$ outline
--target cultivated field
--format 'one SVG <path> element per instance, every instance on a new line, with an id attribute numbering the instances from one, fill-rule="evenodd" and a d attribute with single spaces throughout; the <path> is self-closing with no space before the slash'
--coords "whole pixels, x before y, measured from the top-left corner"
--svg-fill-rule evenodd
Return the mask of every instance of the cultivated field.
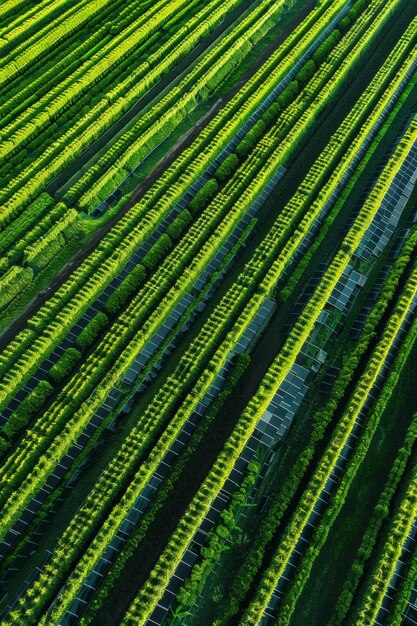
<path id="1" fill-rule="evenodd" d="M 417 0 L 4 0 L 0 5 L 0 542 L 0 623 L 5 626 L 411 626 L 417 623 L 417 17 Z"/>

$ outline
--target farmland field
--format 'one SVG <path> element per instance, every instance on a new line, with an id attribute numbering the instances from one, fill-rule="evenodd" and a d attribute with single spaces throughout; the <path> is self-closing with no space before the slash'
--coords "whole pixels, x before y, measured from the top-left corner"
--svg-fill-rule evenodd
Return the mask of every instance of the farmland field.
<path id="1" fill-rule="evenodd" d="M 417 624 L 417 93 L 417 0 L 4 0 L 0 5 L 0 514 L 0 623 L 10 626 L 410 626 Z"/>

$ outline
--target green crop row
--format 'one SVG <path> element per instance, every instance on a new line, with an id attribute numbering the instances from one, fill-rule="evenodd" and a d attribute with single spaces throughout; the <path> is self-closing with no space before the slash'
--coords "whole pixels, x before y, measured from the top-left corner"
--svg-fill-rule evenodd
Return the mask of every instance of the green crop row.
<path id="1" fill-rule="evenodd" d="M 103 277 L 105 268 L 103 262 L 97 268 L 94 276 L 89 279 L 85 287 L 81 291 L 80 295 L 75 298 L 73 302 L 63 308 L 61 313 L 57 313 L 51 305 L 54 301 L 61 308 L 66 299 L 64 286 L 41 311 L 31 320 L 30 324 L 32 328 L 36 328 L 41 320 L 45 318 L 45 312 L 49 317 L 54 316 L 54 321 L 44 333 L 49 337 L 54 337 L 53 325 L 60 332 L 59 337 L 61 337 L 64 330 L 69 327 L 72 317 L 69 313 L 74 311 L 77 299 L 79 303 L 85 301 L 85 306 L 80 310 L 79 304 L 76 310 L 81 314 L 83 309 L 87 308 L 91 302 L 92 288 L 92 281 L 96 284 L 100 281 L 103 287 Z M 45 352 L 41 350 L 42 345 L 46 349 L 45 340 L 35 338 L 33 344 L 30 357 L 27 353 L 20 361 L 28 374 L 33 371 L 34 363 L 39 362 Z M 310 107 L 309 111 L 302 117 L 292 131 L 294 138 L 299 137 L 304 124 L 314 122 L 314 108 Z M 334 90 L 337 86 L 339 81 L 342 80 L 347 71 L 345 67 L 336 75 L 334 75 L 332 81 Z M 122 260 L 118 262 L 115 258 L 117 252 L 113 252 L 113 254 L 109 264 L 113 271 L 120 269 Z M 123 247 L 128 246 L 136 235 L 135 230 L 131 230 L 128 236 L 123 239 Z M 324 106 L 327 94 L 323 93 L 322 98 L 317 98 L 316 107 Z M 74 274 L 78 275 L 82 273 L 89 274 L 88 267 L 86 267 L 83 273 L 83 268 L 78 268 Z M 281 154 L 283 154 L 283 150 L 290 146 L 289 135 L 288 140 L 282 144 Z M 92 256 L 99 256 L 101 244 Z M 17 364 L 14 365 L 13 381 L 17 381 L 15 375 Z M 23 382 L 24 378 L 22 369 L 20 372 L 19 380 Z M 110 234 L 107 238 L 111 246 L 113 238 Z M 257 180 L 251 187 L 256 189 L 258 182 Z M 268 171 L 262 173 L 266 179 L 268 175 Z M 142 221 L 141 240 L 143 237 L 143 223 Z M 114 230 L 122 230 L 121 225 Z M 294 109 L 298 104 L 298 100 L 294 104 Z M 352 57 L 355 58 L 355 53 L 352 51 Z M 9 386 L 8 393 L 12 392 Z M 6 374 L 5 381 L 9 378 Z M 148 211 L 147 218 L 150 218 L 149 213 Z M 113 244 L 112 249 L 114 251 L 114 246 Z M 7 351 L 5 355 L 7 359 Z"/>
<path id="2" fill-rule="evenodd" d="M 116 63 L 106 67 L 100 76 L 80 92 L 76 92 L 68 105 L 61 99 L 61 108 L 54 106 L 54 113 L 47 125 L 44 118 L 38 119 L 38 114 L 43 114 L 50 104 L 54 104 L 59 95 L 68 91 L 68 82 L 72 75 L 75 79 L 80 72 L 86 73 L 113 50 L 112 42 L 121 33 L 127 38 L 142 21 L 147 8 L 148 3 L 140 7 L 125 7 L 116 25 L 112 24 L 113 37 L 109 37 L 107 16 L 97 18 L 90 28 L 96 27 L 93 36 L 88 38 L 80 47 L 75 46 L 72 37 L 69 41 L 69 49 L 65 58 L 68 66 L 62 66 L 62 50 L 58 53 L 56 75 L 51 76 L 55 68 L 49 64 L 45 68 L 49 86 L 36 101 L 30 94 L 27 83 L 23 85 L 29 93 L 29 102 L 20 102 L 20 92 L 12 94 L 19 104 L 17 108 L 11 108 L 12 103 L 1 108 L 8 114 L 2 121 L 2 136 L 5 141 L 20 132 L 22 141 L 16 145 L 16 149 L 10 150 L 7 156 L 7 164 L 2 168 L 5 184 L 11 182 L 12 166 L 20 162 L 23 170 L 23 160 L 27 158 L 27 151 L 32 153 L 32 160 L 40 168 L 45 161 L 38 158 L 41 154 L 38 146 L 55 145 L 54 151 L 49 151 L 50 159 L 56 154 L 61 144 L 55 142 L 65 135 L 68 140 L 72 136 L 70 122 L 78 119 L 78 131 L 86 129 L 91 121 L 86 115 L 99 104 L 110 103 L 109 94 L 117 93 L 119 97 L 125 96 L 121 103 L 124 111 L 136 103 L 131 92 L 132 85 L 143 96 L 145 84 L 136 85 L 133 80 L 137 71 L 132 65 L 143 68 L 144 59 L 149 74 L 150 66 L 149 61 L 162 61 L 175 49 L 179 52 L 178 43 L 187 45 L 187 27 L 196 17 L 195 12 L 203 22 L 210 8 L 212 13 L 217 5 L 210 4 L 201 12 L 198 0 L 192 0 L 185 9 L 178 11 L 158 28 L 154 29 L 150 36 Z M 162 43 L 157 49 L 157 56 L 150 54 L 156 47 L 157 41 Z M 97 110 L 99 118 L 107 109 Z M 35 117 L 39 123 L 35 127 L 31 122 Z M 89 146 L 88 135 L 84 143 L 84 147 Z M 178 30 L 184 31 L 180 40 Z M 102 121 L 109 123 L 108 116 Z M 23 81 L 16 80 L 19 85 Z M 112 7 L 113 12 L 118 6 Z"/>
<path id="3" fill-rule="evenodd" d="M 385 360 L 391 346 L 408 312 L 409 307 L 417 291 L 417 272 L 414 272 L 400 301 L 375 350 L 347 408 L 335 427 L 330 441 L 296 508 L 285 530 L 270 564 L 264 573 L 258 588 L 242 620 L 242 625 L 257 624 L 266 607 L 273 592 L 288 563 L 289 558 L 312 512 L 318 497 L 324 488 L 356 421 L 359 414 Z M 385 169 L 362 209 L 365 214 L 369 211 L 372 217 L 378 208 L 387 188 L 398 170 L 401 160 L 400 154 L 404 158 L 417 136 L 417 122 L 406 140 L 402 142 L 396 154 L 398 161 L 392 159 Z M 337 271 L 332 266 L 339 263 L 338 255 L 344 255 L 347 249 L 354 251 L 357 244 L 352 249 L 351 245 L 355 241 L 354 226 L 343 242 L 339 252 L 325 274 Z M 314 295 L 305 309 L 307 310 L 315 300 Z M 408 148 L 406 154 L 404 148 Z"/>
<path id="4" fill-rule="evenodd" d="M 219 411 L 229 397 L 241 377 L 250 364 L 250 356 L 243 353 L 236 356 L 221 392 L 209 406 L 186 448 L 176 462 L 169 476 L 159 488 L 155 498 L 146 512 L 137 529 L 131 536 L 126 545 L 120 553 L 89 606 L 81 621 L 82 626 L 92 623 L 92 619 L 100 609 L 103 600 L 112 593 L 112 587 L 118 579 L 127 561 L 133 554 L 145 537 L 150 525 L 155 518 L 156 514 L 164 505 L 169 494 L 173 494 L 178 487 L 182 474 L 198 448 L 204 441 L 207 434 L 212 427 L 215 419 Z"/>
<path id="5" fill-rule="evenodd" d="M 179 590 L 176 600 L 182 608 L 191 608 L 194 604 L 204 587 L 206 581 L 222 552 L 229 548 L 229 542 L 233 542 L 235 532 L 240 533 L 239 517 L 243 510 L 248 504 L 248 500 L 261 469 L 260 463 L 255 460 L 249 463 L 242 482 L 232 497 L 226 508 L 221 512 L 219 521 L 207 537 L 207 544 L 201 550 L 200 559 L 194 564 L 190 573 Z"/>
<path id="6" fill-rule="evenodd" d="M 0 280 L 0 309 L 4 308 L 7 304 L 31 282 L 33 275 L 33 271 L 29 268 L 24 268 L 14 265 L 13 264 Z"/>
<path id="7" fill-rule="evenodd" d="M 164 174 L 139 203 L 130 209 L 83 264 L 72 274 L 70 279 L 65 283 L 31 321 L 30 329 L 20 333 L 0 358 L 0 365 L 3 375 L 10 363 L 15 363 L 31 341 L 35 352 L 39 350 L 44 354 L 49 354 L 60 339 L 49 334 L 39 341 L 36 336 L 44 330 L 48 322 L 62 312 L 61 321 L 63 333 L 72 326 L 98 295 L 127 262 L 131 255 L 164 216 L 175 201 L 179 200 L 187 187 L 192 184 L 221 150 L 221 146 L 230 139 L 256 108 L 268 92 L 283 76 L 298 55 L 284 44 L 258 71 L 202 132 L 200 136 Z M 326 11 L 318 21 L 317 27 L 310 34 L 311 20 L 310 15 L 288 39 L 288 46 L 297 41 L 304 35 L 300 53 L 323 28 L 338 6 Z M 12 386 L 19 378 L 16 371 L 7 381 Z M 33 356 L 26 355 L 21 364 L 29 358 L 29 362 L 33 362 Z"/>
<path id="8" fill-rule="evenodd" d="M 150 582 L 141 591 L 136 601 L 129 618 L 134 623 L 145 623 L 141 620 L 145 620 L 158 598 L 158 593 L 163 585 L 159 583 L 159 575 L 154 595 L 149 591 L 153 586 L 153 582 L 157 579 L 157 575 L 152 573 Z M 310 304 L 308 310 L 303 315 L 296 328 L 292 331 L 287 346 L 283 347 L 286 354 L 281 354 L 276 361 L 281 364 L 284 369 L 288 366 L 288 361 L 293 362 L 289 355 L 292 353 L 293 346 L 288 346 L 289 342 L 299 346 L 306 338 L 319 313 L 312 314 L 312 309 Z M 364 233 L 369 223 L 369 215 L 365 218 L 359 219 L 356 232 L 350 234 L 347 239 L 351 241 L 351 254 L 356 247 L 355 242 L 357 236 Z M 178 561 L 173 560 L 172 547 L 168 559 L 164 554 L 160 561 L 163 572 L 162 576 L 165 583 L 169 580 L 167 572 L 169 562 L 169 570 L 172 574 L 172 569 Z M 321 299 L 326 292 L 328 296 L 340 276 L 340 269 L 334 276 L 334 268 L 330 277 L 331 285 L 326 284 L 320 286 L 319 290 Z M 280 382 L 281 376 L 269 374 L 265 382 L 264 394 L 267 388 L 269 394 L 276 388 L 276 384 Z M 177 554 L 181 554 L 183 544 L 181 539 L 181 545 L 179 545 Z M 190 533 L 195 530 L 194 522 L 190 527 Z M 339 256 L 345 257 L 346 252 L 341 252 Z M 267 405 L 267 401 L 262 404 L 262 410 Z M 199 514 L 197 521 L 202 519 Z M 314 304 L 317 306 L 317 299 Z M 178 539 L 177 535 L 174 541 Z M 151 603 L 151 594 L 153 598 Z M 343 264 L 342 271 L 345 264 Z"/>
<path id="9" fill-rule="evenodd" d="M 408 603 L 413 601 L 410 597 L 412 590 L 415 586 L 417 577 L 417 551 L 415 545 L 411 550 L 411 555 L 408 559 L 407 568 L 403 577 L 397 584 L 397 588 L 391 604 L 387 618 L 387 626 L 395 626 L 402 623 L 404 612 L 406 611 Z"/>
<path id="10" fill-rule="evenodd" d="M 181 0 L 177 0 L 174 6 L 169 7 L 167 0 L 160 0 L 156 5 L 138 17 L 133 23 L 126 25 L 125 29 L 89 58 L 77 69 L 75 73 L 57 85 L 47 94 L 23 113 L 12 120 L 2 131 L 1 135 L 2 141 L 0 153 L 2 157 L 6 157 L 21 144 L 48 124 L 57 117 L 63 108 L 68 108 L 71 102 L 80 96 L 83 89 L 88 89 L 95 82 L 101 78 L 102 74 L 112 68 L 141 44 L 151 37 L 152 33 L 158 30 L 163 23 L 172 17 L 174 11 L 179 9 L 182 4 Z"/>
<path id="11" fill-rule="evenodd" d="M 220 625 L 229 623 L 230 618 L 237 613 L 240 604 L 248 590 L 253 579 L 261 564 L 265 548 L 275 534 L 284 514 L 300 483 L 307 471 L 316 450 L 318 444 L 323 438 L 325 432 L 333 418 L 338 405 L 345 393 L 357 369 L 361 359 L 376 335 L 375 331 L 395 293 L 401 278 L 407 268 L 414 250 L 417 244 L 417 231 L 405 244 L 403 250 L 396 263 L 386 280 L 380 295 L 371 312 L 366 322 L 358 344 L 344 358 L 342 368 L 332 388 L 331 398 L 325 407 L 316 414 L 312 433 L 306 446 L 291 469 L 280 491 L 276 495 L 253 545 L 234 578 L 228 598 L 221 603 L 218 613 Z"/>
<path id="12" fill-rule="evenodd" d="M 253 430 L 258 420 L 268 405 L 277 387 L 283 380 L 294 362 L 299 350 L 307 339 L 323 306 L 337 283 L 348 261 L 369 225 L 377 209 L 374 196 L 372 204 L 368 203 L 359 216 L 319 286 L 295 325 L 281 351 L 274 361 L 256 394 L 252 399 L 240 418 L 236 427 L 207 477 L 181 520 L 145 584 L 141 588 L 123 623 L 140 625 L 145 623 L 163 592 L 192 536 L 207 513 L 210 503 L 220 490 Z M 402 145 L 402 151 L 417 134 L 417 127 Z M 262 611 L 254 610 L 253 614 L 259 617 Z M 392 160 L 391 167 L 395 171 L 398 167 Z M 381 188 L 385 187 L 388 181 L 380 182 Z M 377 196 L 382 191 L 378 187 Z"/>
<path id="13" fill-rule="evenodd" d="M 110 0 L 96 0 L 92 2 L 88 0 L 77 4 L 71 11 L 71 0 L 56 0 L 50 3 L 42 10 L 38 10 L 34 16 L 17 27 L 12 29 L 7 33 L 0 32 L 0 38 L 16 47 L 16 38 L 24 41 L 6 57 L 6 62 L 0 70 L 0 85 L 5 84 L 25 67 L 47 51 L 50 47 L 65 37 L 74 30 L 79 29 L 85 21 L 108 4 Z M 48 13 L 57 6 L 61 9 L 67 5 L 69 10 L 58 18 L 57 23 L 48 19 Z M 46 20 L 46 26 L 40 30 L 40 20 Z M 32 37 L 28 38 L 32 30 Z"/>
<path id="14" fill-rule="evenodd" d="M 223 73 L 229 74 L 250 50 L 252 44 L 264 31 L 267 24 L 271 26 L 281 14 L 286 3 L 282 0 L 274 3 L 267 1 L 265 8 L 261 5 L 240 22 L 237 32 L 233 31 L 222 39 L 222 48 L 213 48 L 180 83 L 176 86 L 115 143 L 81 178 L 71 190 L 78 196 L 80 191 L 85 192 L 80 202 L 80 207 L 84 209 L 95 208 L 139 162 L 165 136 L 195 107 L 198 101 L 206 99 L 210 95 Z"/>
<path id="15" fill-rule="evenodd" d="M 364 431 L 361 435 L 341 480 L 332 496 L 330 503 L 310 540 L 305 554 L 297 565 L 295 575 L 281 600 L 275 621 L 276 626 L 285 626 L 289 624 L 297 602 L 310 574 L 313 565 L 329 533 L 331 528 L 345 501 L 350 487 L 366 455 L 385 408 L 394 391 L 409 354 L 417 339 L 417 324 L 414 325 L 402 343 L 400 351 L 394 363 L 394 371 L 390 375 L 381 390 L 375 405 L 367 419 Z M 402 450 L 400 468 L 398 463 L 394 465 L 392 477 L 394 481 L 399 481 L 407 459 L 407 452 Z M 408 436 L 408 456 L 417 436 L 417 422 L 415 422 Z M 382 523 L 383 509 L 378 509 L 377 514 Z M 390 482 L 389 493 L 393 495 L 393 488 Z M 359 568 L 355 568 L 355 573 L 359 573 Z M 366 545 L 370 549 L 371 543 Z M 368 534 L 367 539 L 371 540 Z"/>
<path id="16" fill-rule="evenodd" d="M 239 283 L 233 287 L 214 312 L 198 337 L 178 364 L 175 374 L 166 383 L 126 441 L 123 448 L 106 470 L 62 538 L 60 545 L 66 545 L 65 563 L 70 566 L 69 544 L 73 546 L 71 552 L 75 555 L 82 547 L 68 540 L 74 531 L 79 536 L 81 519 L 84 539 L 79 541 L 82 545 L 100 521 L 109 501 L 118 493 L 125 478 L 131 474 L 147 441 L 153 441 L 158 425 L 155 421 L 155 410 L 160 423 L 164 414 L 169 415 L 175 404 L 175 394 L 184 393 L 184 385 L 187 380 L 193 391 L 185 400 L 180 414 L 164 431 L 162 436 L 142 465 L 119 504 L 113 507 L 111 516 L 105 522 L 92 544 L 78 565 L 54 609 L 55 614 L 62 614 L 88 571 L 93 567 L 98 555 L 116 531 L 118 518 L 122 522 L 128 509 L 164 454 L 166 449 L 175 439 L 181 427 L 193 408 L 207 388 L 233 344 L 249 323 L 266 294 L 271 292 L 278 276 L 283 270 L 287 261 L 284 255 L 276 261 L 259 287 L 258 293 L 252 296 L 240 317 L 232 335 L 228 334 L 225 341 L 212 360 L 214 367 L 208 363 L 207 358 L 220 337 L 225 335 L 224 322 L 230 315 L 230 311 L 247 299 L 249 284 L 255 285 L 255 277 L 261 270 L 259 265 L 265 264 L 265 249 L 259 248 L 254 262 L 248 266 Z M 42 596 L 37 594 L 39 604 L 44 603 L 59 583 L 54 562 L 61 561 L 61 575 L 65 575 L 61 550 L 58 544 L 56 553 L 39 583 L 43 588 Z M 286 352 L 285 357 L 290 352 L 294 358 L 314 323 L 311 311 L 296 330 L 293 344 Z M 356 237 L 351 236 L 353 246 L 359 231 L 364 232 L 370 220 L 362 219 L 355 233 Z M 269 243 L 271 261 L 277 245 L 272 235 Z M 204 372 L 196 385 L 195 378 L 198 368 Z M 285 368 L 291 367 L 291 359 L 285 359 Z M 292 248 L 287 247 L 289 256 L 293 253 L 295 241 Z M 275 385 L 269 380 L 269 393 Z M 328 297 L 328 292 L 321 289 L 321 295 Z M 344 264 L 341 271 L 346 263 L 347 254 L 343 253 Z M 83 411 L 87 410 L 89 401 L 83 406 Z M 13 618 L 22 614 L 19 609 Z M 26 600 L 22 599 L 20 607 L 24 606 Z M 332 277 L 337 283 L 338 275 Z M 51 571 L 56 574 L 51 578 Z"/>
<path id="17" fill-rule="evenodd" d="M 217 201 L 214 201 L 192 227 L 188 235 L 181 241 L 174 254 L 169 257 L 147 284 L 117 321 L 118 331 L 115 325 L 108 334 L 107 338 L 81 368 L 76 378 L 76 389 L 72 389 L 71 383 L 65 389 L 51 408 L 49 414 L 32 432 L 28 432 L 20 450 L 13 454 L 3 467 L 3 477 L 9 474 L 11 482 L 5 480 L 3 493 L 16 486 L 23 471 L 27 472 L 30 458 L 34 461 L 37 457 L 36 448 L 43 451 L 43 466 L 46 471 L 46 460 L 45 445 L 61 428 L 68 416 L 74 412 L 76 398 L 83 402 L 100 380 L 108 380 L 107 385 L 114 384 L 136 355 L 139 348 L 161 322 L 161 313 L 159 309 L 149 317 L 141 328 L 139 339 L 134 337 L 135 329 L 132 320 L 140 327 L 151 307 L 152 298 L 166 288 L 170 287 L 170 276 L 183 269 L 183 262 L 177 251 L 183 249 L 187 255 L 193 255 L 196 236 L 200 232 L 204 233 L 206 226 L 201 231 L 201 224 L 213 224 Z M 251 195 L 241 196 L 238 189 L 234 189 L 233 179 L 229 184 L 230 189 L 224 196 L 229 209 L 225 223 L 230 223 L 235 213 L 247 207 L 276 168 L 276 159 L 269 165 L 265 164 L 263 170 L 264 182 L 258 177 L 251 185 L 252 190 Z M 91 414 L 84 406 L 77 430 L 73 421 L 71 433 L 80 432 Z M 210 239 L 192 263 L 195 268 L 200 261 L 205 264 L 210 246 Z M 171 296 L 165 298 L 167 308 L 173 308 L 178 297 L 178 287 L 171 287 Z M 101 385 L 91 405 L 90 410 L 103 399 L 108 387 Z M 195 281 L 195 274 L 188 275 L 183 271 L 179 284 L 186 290 L 190 280 Z M 296 215 L 291 211 L 291 218 L 284 212 L 282 222 L 291 224 Z M 65 444 L 67 428 L 61 434 L 60 451 Z M 55 459 L 58 449 L 58 441 L 53 444 Z M 245 175 L 252 178 L 252 172 L 249 167 Z M 276 240 L 268 246 L 275 250 Z M 111 361 L 118 357 L 118 361 L 112 366 Z M 230 204 L 239 197 L 231 209 Z M 130 345 L 126 346 L 126 339 L 130 339 Z M 174 262 L 180 262 L 179 268 L 175 266 Z M 36 483 L 41 479 L 38 473 Z M 149 335 L 144 334 L 149 328 Z M 29 456 L 29 449 L 34 450 Z M 26 459 L 23 463 L 22 453 Z M 40 438 L 42 431 L 44 435 Z"/>
<path id="18" fill-rule="evenodd" d="M 367 582 L 367 588 L 360 605 L 354 616 L 355 624 L 362 626 L 374 624 L 377 615 L 391 579 L 394 574 L 404 543 L 408 537 L 417 516 L 417 478 L 413 475 L 406 489 L 398 509 L 390 522 L 388 535 L 379 552 L 377 560 L 373 567 Z"/>
<path id="19" fill-rule="evenodd" d="M 382 526 L 389 515 L 393 499 L 396 494 L 405 473 L 409 459 L 414 447 L 417 435 L 417 415 L 414 415 L 413 420 L 410 425 L 403 443 L 393 464 L 381 495 L 375 508 L 368 526 L 362 538 L 360 546 L 345 581 L 337 602 L 333 616 L 329 622 L 329 626 L 338 626 L 345 620 L 360 582 L 380 536 Z M 388 398 L 385 397 L 383 403 L 385 408 Z M 411 581 L 415 583 L 415 571 Z M 399 376 L 395 372 L 390 376 Z"/>
<path id="20" fill-rule="evenodd" d="M 0 195 L 3 205 L 3 225 L 22 211 L 29 200 L 34 198 L 61 170 L 63 166 L 70 162 L 87 147 L 124 112 L 130 108 L 161 76 L 161 72 L 166 71 L 175 65 L 181 57 L 192 49 L 205 33 L 218 23 L 226 8 L 220 13 L 219 0 L 212 0 L 211 7 L 215 9 L 210 18 L 203 20 L 201 28 L 196 31 L 196 35 L 190 30 L 180 46 L 167 55 L 165 49 L 158 50 L 136 69 L 136 88 L 133 88 L 131 75 L 111 90 L 102 99 L 56 140 L 35 160 L 22 169 L 3 189 Z M 179 0 L 175 3 L 164 1 L 165 5 L 156 15 L 143 15 L 136 29 L 124 38 L 124 31 L 118 35 L 119 45 L 114 47 L 114 39 L 109 43 L 110 51 L 101 50 L 98 54 L 101 58 L 94 64 L 94 55 L 59 85 L 45 96 L 47 107 L 42 99 L 15 120 L 13 126 L 20 125 L 14 132 L 10 125 L 2 131 L 3 141 L 0 145 L 0 153 L 9 154 L 48 125 L 106 73 L 130 55 L 139 46 L 146 46 L 156 31 L 178 11 L 184 0 Z M 231 7 L 241 0 L 228 0 L 227 6 Z M 22 122 L 26 117 L 28 122 L 22 126 Z M 131 87 L 125 90 L 126 81 Z M 189 21 L 197 20 L 197 15 Z M 169 40 L 165 47 L 170 45 Z"/>

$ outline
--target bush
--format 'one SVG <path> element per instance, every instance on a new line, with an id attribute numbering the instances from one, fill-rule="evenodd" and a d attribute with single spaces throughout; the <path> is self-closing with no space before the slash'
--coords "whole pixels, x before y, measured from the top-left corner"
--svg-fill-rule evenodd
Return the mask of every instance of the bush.
<path id="1" fill-rule="evenodd" d="M 231 153 L 223 162 L 217 169 L 214 174 L 215 178 L 221 183 L 223 183 L 228 179 L 229 179 L 234 172 L 238 167 L 239 163 L 239 159 L 235 153 Z"/>
<path id="2" fill-rule="evenodd" d="M 347 15 L 343 18 L 339 24 L 338 29 L 341 33 L 345 33 L 349 29 L 350 25 L 354 22 L 358 14 L 363 11 L 366 6 L 366 0 L 358 0 L 350 10 Z"/>
<path id="3" fill-rule="evenodd" d="M 146 270 L 144 266 L 138 263 L 131 271 L 122 282 L 109 297 L 104 306 L 104 308 L 109 314 L 113 315 L 119 311 L 120 309 L 126 302 L 137 290 L 139 286 L 144 280 L 146 276 Z"/>
<path id="4" fill-rule="evenodd" d="M 31 417 L 43 406 L 47 399 L 52 393 L 54 389 L 47 381 L 40 381 L 26 398 L 21 402 L 19 406 L 10 417 L 1 432 L 10 440 L 24 428 L 28 423 Z"/>
<path id="5" fill-rule="evenodd" d="M 259 119 L 256 123 L 248 132 L 245 137 L 238 145 L 236 148 L 236 152 L 239 158 L 245 158 L 251 151 L 266 131 L 267 125 L 263 119 Z"/>
<path id="6" fill-rule="evenodd" d="M 168 227 L 166 232 L 171 240 L 177 240 L 182 234 L 186 227 L 192 220 L 192 216 L 190 212 L 186 209 L 185 209 L 179 213 L 179 214 L 172 223 Z"/>
<path id="7" fill-rule="evenodd" d="M 68 348 L 57 362 L 50 369 L 48 373 L 54 382 L 59 382 L 69 374 L 76 364 L 82 357 L 81 353 L 75 348 Z"/>
<path id="8" fill-rule="evenodd" d="M 172 242 L 168 234 L 163 234 L 156 242 L 148 252 L 142 260 L 142 264 L 147 270 L 151 270 L 155 267 L 158 262 L 164 258 L 167 253 L 172 247 Z"/>
<path id="9" fill-rule="evenodd" d="M 316 64 L 313 59 L 310 59 L 298 73 L 296 77 L 297 82 L 305 84 L 311 79 L 314 74 L 316 70 Z"/>
<path id="10" fill-rule="evenodd" d="M 0 309 L 6 306 L 23 290 L 31 283 L 33 276 L 33 271 L 29 268 L 22 268 L 18 266 L 12 266 L 0 281 Z"/>
<path id="11" fill-rule="evenodd" d="M 98 312 L 89 322 L 86 327 L 82 330 L 80 334 L 77 338 L 76 343 L 79 348 L 84 351 L 92 344 L 101 333 L 109 324 L 109 319 L 106 314 L 102 312 Z"/>
<path id="12" fill-rule="evenodd" d="M 339 30 L 336 30 L 330 35 L 325 40 L 314 53 L 311 58 L 319 65 L 328 59 L 329 54 L 341 39 L 341 34 Z"/>
<path id="13" fill-rule="evenodd" d="M 211 178 L 202 187 L 191 201 L 189 205 L 189 210 L 193 215 L 199 212 L 205 208 L 216 194 L 219 188 L 217 181 L 213 178 Z"/>

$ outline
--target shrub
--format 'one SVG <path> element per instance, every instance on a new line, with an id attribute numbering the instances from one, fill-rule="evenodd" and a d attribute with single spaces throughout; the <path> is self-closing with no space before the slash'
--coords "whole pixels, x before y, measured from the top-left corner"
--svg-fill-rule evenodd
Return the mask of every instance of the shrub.
<path id="1" fill-rule="evenodd" d="M 172 242 L 168 234 L 163 234 L 156 242 L 148 252 L 142 260 L 142 265 L 148 270 L 152 270 L 156 265 L 166 254 L 172 247 Z"/>
<path id="2" fill-rule="evenodd" d="M 50 369 L 48 373 L 54 382 L 59 382 L 69 374 L 76 364 L 82 357 L 81 353 L 75 348 L 68 348 L 57 362 Z"/>
<path id="3" fill-rule="evenodd" d="M 76 341 L 77 346 L 82 350 L 86 350 L 109 324 L 109 319 L 106 314 L 102 312 L 98 312 L 89 322 L 85 328 L 81 332 Z"/>
<path id="4" fill-rule="evenodd" d="M 235 153 L 231 153 L 223 162 L 217 169 L 214 174 L 215 178 L 221 183 L 223 183 L 230 178 L 233 173 L 238 167 L 239 163 L 239 159 Z"/>
<path id="5" fill-rule="evenodd" d="M 219 188 L 217 181 L 213 178 L 211 178 L 202 187 L 191 201 L 189 205 L 189 210 L 193 215 L 205 208 L 216 194 Z"/>
<path id="6" fill-rule="evenodd" d="M 135 292 L 140 284 L 143 282 L 146 276 L 146 270 L 144 266 L 138 263 L 131 271 L 122 282 L 109 297 L 104 306 L 104 308 L 109 314 L 114 315 L 126 302 Z"/>
<path id="7" fill-rule="evenodd" d="M 192 222 L 192 216 L 190 212 L 185 208 L 175 219 L 168 227 L 166 232 L 171 240 L 177 240 L 181 235 L 185 229 L 188 224 Z"/>
<path id="8" fill-rule="evenodd" d="M 26 426 L 33 415 L 43 406 L 47 399 L 52 393 L 54 389 L 50 383 L 46 381 L 40 381 L 34 388 L 30 394 L 21 402 L 16 410 L 11 416 L 3 428 L 2 432 L 10 440 Z"/>

